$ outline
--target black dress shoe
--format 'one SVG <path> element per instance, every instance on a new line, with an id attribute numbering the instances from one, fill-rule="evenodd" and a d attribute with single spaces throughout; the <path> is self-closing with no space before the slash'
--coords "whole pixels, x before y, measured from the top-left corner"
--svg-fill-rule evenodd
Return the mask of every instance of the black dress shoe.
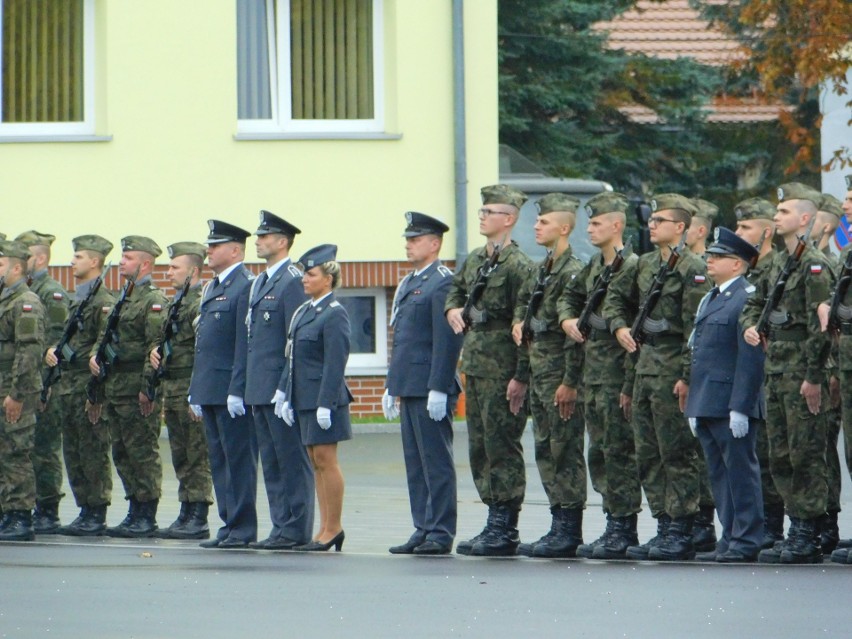
<path id="1" fill-rule="evenodd" d="M 341 530 L 335 537 L 328 542 L 325 543 L 317 541 L 313 541 L 303 545 L 295 546 L 292 550 L 307 552 L 328 551 L 333 546 L 335 547 L 335 551 L 339 552 L 342 548 L 345 537 L 345 532 Z"/>
<path id="2" fill-rule="evenodd" d="M 248 544 L 248 548 L 262 550 L 267 549 L 268 544 L 275 540 L 272 538 L 266 538 L 266 539 L 250 542 Z"/>
<path id="3" fill-rule="evenodd" d="M 413 554 L 415 548 L 422 544 L 426 540 L 410 540 L 406 542 L 406 543 L 389 548 L 389 552 L 392 554 Z"/>
<path id="4" fill-rule="evenodd" d="M 198 547 L 207 548 L 218 548 L 220 544 L 223 540 L 218 538 L 213 538 L 200 542 Z"/>
<path id="5" fill-rule="evenodd" d="M 229 536 L 228 538 L 219 542 L 217 548 L 222 549 L 239 549 L 248 547 L 248 542 L 238 538 Z"/>
<path id="6" fill-rule="evenodd" d="M 724 553 L 717 555 L 716 560 L 717 563 L 757 563 L 757 555 L 748 555 L 738 551 L 730 549 Z"/>
<path id="7" fill-rule="evenodd" d="M 711 551 L 709 552 L 698 552 L 695 556 L 695 560 L 701 562 L 713 562 L 717 561 L 717 557 L 723 553 L 718 553 L 715 551 Z"/>
<path id="8" fill-rule="evenodd" d="M 280 537 L 275 539 L 267 541 L 264 547 L 265 550 L 291 550 L 302 543 L 285 537 Z M 249 544 L 250 548 L 251 544 Z"/>
<path id="9" fill-rule="evenodd" d="M 451 551 L 451 545 L 445 545 L 433 540 L 428 540 L 413 549 L 413 554 L 418 555 L 448 555 Z"/>

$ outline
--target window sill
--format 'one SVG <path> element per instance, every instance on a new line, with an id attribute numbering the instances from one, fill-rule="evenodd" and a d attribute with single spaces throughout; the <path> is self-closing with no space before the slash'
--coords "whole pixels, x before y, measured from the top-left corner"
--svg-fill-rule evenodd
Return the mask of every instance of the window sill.
<path id="1" fill-rule="evenodd" d="M 113 135 L 63 135 L 59 134 L 39 135 L 19 135 L 13 136 L 0 134 L 0 143 L 66 143 L 70 142 L 77 143 L 81 142 L 85 143 L 90 142 L 109 142 L 113 140 Z"/>
<path id="2" fill-rule="evenodd" d="M 347 366 L 345 370 L 345 375 L 349 377 L 376 376 L 386 376 L 388 371 L 388 366 L 380 367 L 354 366 Z"/>
<path id="3" fill-rule="evenodd" d="M 237 141 L 264 141 L 287 140 L 402 140 L 402 133 L 394 134 L 378 132 L 273 132 L 266 133 L 255 132 L 236 133 L 233 138 Z"/>

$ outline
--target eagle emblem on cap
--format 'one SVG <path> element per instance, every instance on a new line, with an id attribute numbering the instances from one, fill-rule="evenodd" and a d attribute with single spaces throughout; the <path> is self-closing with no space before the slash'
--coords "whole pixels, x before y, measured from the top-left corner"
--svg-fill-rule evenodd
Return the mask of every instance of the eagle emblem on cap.
<path id="1" fill-rule="evenodd" d="M 409 211 L 405 213 L 405 218 L 407 223 L 410 224 L 412 223 L 412 219 L 413 217 L 411 212 Z"/>
<path id="2" fill-rule="evenodd" d="M 716 227 L 718 228 L 714 229 L 714 241 L 717 242 L 719 241 L 720 233 L 720 227 Z"/>
<path id="3" fill-rule="evenodd" d="M 211 232 L 213 231 L 215 227 L 215 223 L 214 220 L 208 220 L 208 225 L 209 229 Z"/>
<path id="4" fill-rule="evenodd" d="M 782 187 L 779 187 L 777 190 L 777 196 L 779 200 L 783 200 L 784 198 L 784 191 Z"/>
<path id="5" fill-rule="evenodd" d="M 740 208 L 736 208 L 734 212 L 736 219 L 739 220 L 743 217 L 744 213 L 742 209 Z"/>
<path id="6" fill-rule="evenodd" d="M 657 203 L 655 199 L 652 199 L 650 203 L 651 209 L 652 211 L 656 212 L 657 210 Z"/>

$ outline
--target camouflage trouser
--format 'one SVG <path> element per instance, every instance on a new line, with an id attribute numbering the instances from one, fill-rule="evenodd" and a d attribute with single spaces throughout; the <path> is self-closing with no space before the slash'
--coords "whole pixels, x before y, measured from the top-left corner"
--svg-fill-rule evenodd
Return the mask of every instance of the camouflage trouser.
<path id="1" fill-rule="evenodd" d="M 809 412 L 805 400 L 800 394 L 802 379 L 800 372 L 779 374 L 768 374 L 766 381 L 767 423 L 769 446 L 770 467 L 774 481 L 784 501 L 787 513 L 791 517 L 810 519 L 821 516 L 826 511 L 827 491 L 825 452 L 826 442 L 826 428 L 824 414 L 814 415 Z M 827 392 L 823 384 L 822 406 L 827 406 Z"/>
<path id="2" fill-rule="evenodd" d="M 95 426 L 90 423 L 85 411 L 85 395 L 81 393 L 63 395 L 52 398 L 50 402 L 57 401 L 63 414 L 63 451 L 69 483 L 78 507 L 107 505 L 111 503 L 112 481 L 112 469 L 110 459 L 110 433 L 105 412 Z"/>
<path id="3" fill-rule="evenodd" d="M 770 469 L 769 450 L 768 431 L 765 420 L 757 420 L 756 449 L 758 460 L 760 465 L 761 483 L 764 507 L 779 506 L 783 507 L 783 499 L 778 491 Z"/>
<path id="4" fill-rule="evenodd" d="M 551 507 L 570 508 L 584 508 L 587 495 L 586 465 L 583 453 L 584 441 L 584 423 L 581 399 L 577 402 L 574 413 L 569 420 L 563 420 L 559 415 L 558 407 L 554 405 L 555 392 L 562 379 L 562 371 L 540 375 L 533 373 L 529 394 L 535 443 L 535 457 L 541 480 Z"/>
<path id="5" fill-rule="evenodd" d="M 32 455 L 36 486 L 36 498 L 38 502 L 51 503 L 58 503 L 64 495 L 61 490 L 63 481 L 62 446 L 62 421 L 64 416 L 55 392 L 50 397 L 44 412 L 37 412 L 33 456 Z"/>
<path id="6" fill-rule="evenodd" d="M 525 491 L 525 466 L 521 441 L 527 418 L 525 406 L 517 416 L 511 414 L 506 396 L 508 379 L 504 380 L 476 377 L 468 375 L 466 379 L 466 412 L 469 446 L 469 457 L 473 479 L 481 500 L 488 506 L 499 504 L 519 509 L 523 502 Z"/>
<path id="7" fill-rule="evenodd" d="M 826 437 L 826 449 L 825 453 L 826 465 L 827 493 L 827 511 L 840 511 L 840 496 L 842 477 L 840 459 L 838 449 L 839 434 L 841 429 L 841 408 L 839 407 L 825 409 Z"/>
<path id="8" fill-rule="evenodd" d="M 621 385 L 600 384 L 584 388 L 586 425 L 589 434 L 588 465 L 593 487 L 602 497 L 604 511 L 615 517 L 625 517 L 641 511 L 641 490 L 637 465 L 633 431 L 619 404 Z"/>
<path id="9" fill-rule="evenodd" d="M 841 370 L 839 374 L 841 393 L 842 424 L 844 436 L 844 447 L 847 470 L 852 477 L 852 370 L 846 371 Z"/>
<path id="10" fill-rule="evenodd" d="M 673 518 L 690 516 L 698 513 L 699 499 L 699 472 L 697 442 L 692 436 L 686 419 L 679 409 L 678 401 L 672 392 L 678 377 L 649 376 L 637 374 L 634 384 L 633 397 L 633 427 L 639 476 L 648 500 L 652 514 L 655 518 L 664 513 Z"/>
<path id="11" fill-rule="evenodd" d="M 36 419 L 35 414 L 35 399 L 24 399 L 24 407 L 19 421 L 14 424 L 6 423 L 5 413 L 0 413 L 0 512 L 21 511 L 31 511 L 35 505 L 35 478 L 31 456 L 33 448 Z"/>
<path id="12" fill-rule="evenodd" d="M 153 413 L 146 417 L 141 416 L 137 398 L 132 396 L 120 396 L 105 402 L 104 409 L 110 429 L 113 461 L 124 486 L 126 498 L 145 502 L 161 498 L 162 467 L 159 451 L 160 414 L 159 403 L 155 403 Z"/>
<path id="13" fill-rule="evenodd" d="M 162 383 L 163 395 L 164 417 L 168 431 L 172 462 L 179 483 L 178 498 L 180 502 L 201 502 L 212 504 L 212 482 L 205 428 L 203 422 L 192 421 L 189 412 L 187 399 L 189 380 L 166 380 Z"/>

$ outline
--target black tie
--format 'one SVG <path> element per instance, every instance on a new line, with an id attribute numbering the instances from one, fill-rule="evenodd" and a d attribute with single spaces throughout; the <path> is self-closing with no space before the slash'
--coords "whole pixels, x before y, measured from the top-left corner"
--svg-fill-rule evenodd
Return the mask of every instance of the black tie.
<path id="1" fill-rule="evenodd" d="M 259 282 L 258 289 L 262 288 L 267 282 L 268 278 L 268 274 L 265 270 L 260 276 L 259 278 Z"/>
<path id="2" fill-rule="evenodd" d="M 710 292 L 710 296 L 708 300 L 708 304 L 714 300 L 719 294 L 720 293 L 720 289 L 718 287 L 714 287 Z"/>

